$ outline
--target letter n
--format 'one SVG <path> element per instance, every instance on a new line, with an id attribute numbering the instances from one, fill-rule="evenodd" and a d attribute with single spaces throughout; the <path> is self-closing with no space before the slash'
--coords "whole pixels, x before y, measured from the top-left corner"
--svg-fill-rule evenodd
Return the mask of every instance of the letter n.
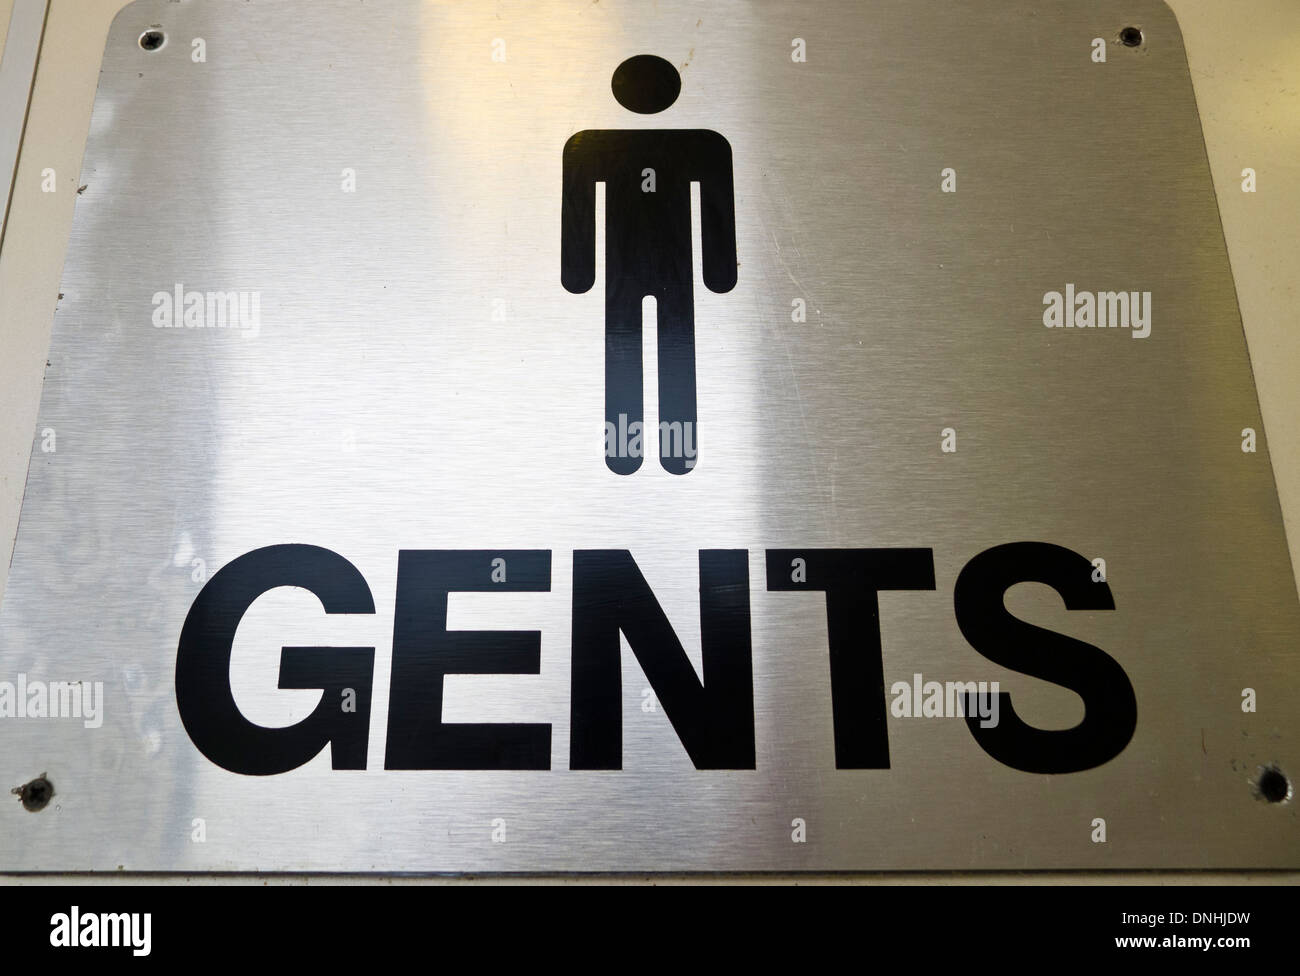
<path id="1" fill-rule="evenodd" d="M 748 563 L 746 550 L 703 550 L 699 552 L 700 604 L 703 682 L 699 678 L 658 602 L 630 553 L 625 550 L 580 550 L 574 552 L 570 769 L 622 769 L 622 702 L 620 633 L 624 635 L 688 755 L 698 769 L 755 769 L 755 750 Z"/>

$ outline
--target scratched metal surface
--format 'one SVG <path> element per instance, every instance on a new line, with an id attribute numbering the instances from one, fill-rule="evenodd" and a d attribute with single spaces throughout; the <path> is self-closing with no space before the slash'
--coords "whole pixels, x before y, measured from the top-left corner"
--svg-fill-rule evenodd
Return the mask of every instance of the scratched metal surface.
<path id="1" fill-rule="evenodd" d="M 1300 867 L 1296 804 L 1261 802 L 1250 787 L 1261 763 L 1296 770 L 1299 610 L 1181 38 L 1165 6 L 1129 0 L 1091 4 L 661 4 L 141 3 L 119 14 L 108 39 L 0 633 L 0 678 L 104 682 L 103 721 L 0 718 L 0 782 L 15 785 L 47 771 L 57 795 L 39 814 L 0 804 L 0 868 L 15 870 L 565 871 Z M 1118 758 L 1086 772 L 1044 777 L 1008 769 L 982 752 L 960 719 L 890 719 L 891 769 L 835 770 L 823 598 L 765 591 L 763 550 L 801 547 L 933 547 L 937 589 L 881 595 L 885 680 L 999 680 L 1029 723 L 1064 729 L 1083 716 L 1077 695 L 987 662 L 964 641 L 953 616 L 952 581 L 976 552 L 1022 538 L 1048 541 L 1106 560 L 1115 612 L 1068 612 L 1046 587 L 1017 587 L 1007 601 L 1017 615 L 1103 647 L 1130 675 L 1138 701 L 1138 731 Z M 648 462 L 630 478 L 607 471 L 602 455 L 603 284 L 574 296 L 559 282 L 561 149 L 574 131 L 656 125 L 721 131 L 733 149 L 739 283 L 721 295 L 695 285 L 701 461 L 679 478 Z M 642 712 L 643 675 L 624 653 L 624 769 L 595 773 L 568 770 L 571 550 L 630 548 L 698 668 L 697 549 L 750 550 L 757 769 L 696 771 L 661 711 Z M 251 721 L 284 726 L 308 714 L 320 694 L 275 689 L 281 645 L 357 645 L 377 648 L 369 769 L 332 771 L 327 754 L 277 777 L 240 777 L 205 760 L 182 729 L 173 690 L 177 638 L 200 581 L 246 551 L 288 541 L 333 548 L 364 573 L 377 613 L 327 619 L 312 595 L 281 589 L 263 597 L 241 624 L 230 674 L 236 700 Z M 449 628 L 541 630 L 540 675 L 449 678 L 444 720 L 552 723 L 553 769 L 531 773 L 383 770 L 398 549 L 552 549 L 550 593 L 452 596 Z M 1153 291 L 1152 335 L 1043 329 L 1041 296 L 1066 284 Z M 153 327 L 151 296 L 174 287 L 260 292 L 257 333 Z M 628 115 L 609 94 L 613 67 L 637 53 L 658 53 L 682 71 L 681 98 L 654 123 Z M 146 53 L 136 38 L 156 24 L 168 44 Z M 1131 23 L 1147 37 L 1137 50 L 1113 41 Z M 1096 36 L 1112 39 L 1106 65 L 1087 56 Z M 958 193 L 939 193 L 942 168 L 958 170 Z M 1240 451 L 1242 428 L 1260 431 L 1259 452 Z M 938 450 L 943 427 L 959 431 L 956 454 Z M 1240 711 L 1244 687 L 1258 689 L 1259 712 Z M 807 843 L 790 843 L 794 817 L 808 822 Z M 807 63 L 790 61 L 793 37 L 807 40 Z M 356 170 L 357 192 L 339 192 L 342 169 Z M 808 322 L 791 322 L 792 299 L 807 301 Z M 1091 842 L 1096 817 L 1108 821 L 1107 843 Z"/>

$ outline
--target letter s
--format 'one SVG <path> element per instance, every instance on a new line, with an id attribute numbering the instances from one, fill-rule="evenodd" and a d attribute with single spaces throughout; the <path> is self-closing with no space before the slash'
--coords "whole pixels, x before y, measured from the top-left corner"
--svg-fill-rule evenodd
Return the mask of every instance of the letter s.
<path id="1" fill-rule="evenodd" d="M 1137 709 L 1133 688 L 1124 670 L 1112 657 L 1093 645 L 1023 622 L 1007 612 L 1003 597 L 1010 587 L 1021 582 L 1041 582 L 1057 590 L 1069 610 L 1114 610 L 1114 601 L 1106 582 L 1092 582 L 1092 564 L 1087 558 L 1064 547 L 1038 542 L 1018 542 L 993 547 L 973 557 L 960 573 L 953 592 L 956 620 L 967 641 L 983 656 L 1006 667 L 1066 687 L 1084 698 L 1085 716 L 1079 725 L 1065 730 L 1041 730 L 1028 725 L 1016 715 L 1007 692 L 999 693 L 1001 718 L 996 727 L 982 728 L 973 709 L 966 709 L 966 724 L 979 745 L 992 757 L 1013 768 L 1036 773 L 1068 773 L 1094 768 L 1117 756 L 1127 745 L 1136 729 Z"/>

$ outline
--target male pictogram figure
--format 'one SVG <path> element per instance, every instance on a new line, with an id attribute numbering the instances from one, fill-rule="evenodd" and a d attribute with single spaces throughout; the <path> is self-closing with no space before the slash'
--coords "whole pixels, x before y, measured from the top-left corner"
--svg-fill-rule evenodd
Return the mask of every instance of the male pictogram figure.
<path id="1" fill-rule="evenodd" d="M 563 148 L 561 283 L 572 293 L 587 292 L 595 280 L 595 184 L 606 183 L 606 370 L 605 383 L 607 466 L 617 474 L 630 474 L 640 467 L 642 451 L 626 451 L 625 431 L 643 428 L 642 301 L 647 294 L 656 298 L 661 463 L 670 473 L 685 474 L 695 466 L 697 447 L 695 362 L 690 183 L 700 183 L 703 281 L 712 292 L 728 292 L 736 285 L 737 269 L 731 148 L 725 137 L 711 130 L 663 129 L 581 130 Z M 642 114 L 655 114 L 674 104 L 682 82 L 671 63 L 652 55 L 637 55 L 620 64 L 611 78 L 614 97 L 627 109 Z"/>

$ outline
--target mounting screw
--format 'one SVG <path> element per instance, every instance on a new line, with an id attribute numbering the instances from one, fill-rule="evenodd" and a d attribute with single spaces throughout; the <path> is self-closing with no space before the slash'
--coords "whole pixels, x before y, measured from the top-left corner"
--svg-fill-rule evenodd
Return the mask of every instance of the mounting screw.
<path id="1" fill-rule="evenodd" d="M 1137 47 L 1141 46 L 1144 40 L 1143 32 L 1137 27 L 1130 26 L 1122 29 L 1119 34 L 1120 41 L 1127 47 Z"/>
<path id="2" fill-rule="evenodd" d="M 1261 767 L 1254 785 L 1255 791 L 1260 798 L 1270 803 L 1281 803 L 1290 799 L 1292 795 L 1292 786 L 1287 776 L 1276 764 Z"/>
<path id="3" fill-rule="evenodd" d="M 31 812 L 38 812 L 47 806 L 54 794 L 53 784 L 47 779 L 47 774 L 43 772 L 40 776 L 21 786 L 13 788 L 11 792 L 19 797 L 24 808 Z"/>
<path id="4" fill-rule="evenodd" d="M 160 49 L 164 46 L 166 39 L 164 32 L 158 29 L 148 29 L 139 36 L 138 42 L 140 47 L 147 52 L 152 52 Z"/>

